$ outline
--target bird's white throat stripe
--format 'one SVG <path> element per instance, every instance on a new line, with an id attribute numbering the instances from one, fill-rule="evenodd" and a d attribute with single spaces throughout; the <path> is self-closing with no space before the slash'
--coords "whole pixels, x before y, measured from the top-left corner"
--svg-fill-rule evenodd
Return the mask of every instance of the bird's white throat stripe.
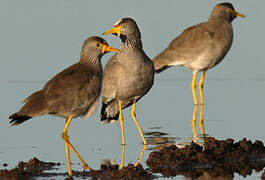
<path id="1" fill-rule="evenodd" d="M 122 20 L 122 19 L 118 20 L 114 25 L 115 26 L 119 24 Z"/>

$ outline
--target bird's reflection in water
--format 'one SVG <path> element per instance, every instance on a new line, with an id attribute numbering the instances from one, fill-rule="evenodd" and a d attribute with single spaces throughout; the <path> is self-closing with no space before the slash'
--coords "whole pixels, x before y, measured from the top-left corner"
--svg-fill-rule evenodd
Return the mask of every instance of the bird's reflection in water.
<path id="1" fill-rule="evenodd" d="M 201 130 L 201 133 L 202 137 L 206 137 L 204 125 L 204 116 L 203 118 L 204 105 L 200 105 L 200 117 L 199 122 Z"/>
<path id="2" fill-rule="evenodd" d="M 198 105 L 194 105 L 192 117 L 192 122 L 191 120 L 192 124 L 193 134 L 193 140 L 194 142 L 203 141 L 203 139 L 207 136 L 205 132 L 204 121 L 204 105 L 202 104 L 200 105 L 199 122 L 201 134 L 199 134 L 199 137 L 196 129 L 196 124 L 198 108 Z"/>
<path id="3" fill-rule="evenodd" d="M 221 175 L 223 174 L 217 175 L 206 172 L 201 172 L 199 177 L 193 178 L 195 177 L 189 178 L 191 177 L 186 177 L 187 180 L 195 180 L 193 179 L 200 180 L 231 180 L 235 178 L 230 174 L 225 175 Z"/>
<path id="4" fill-rule="evenodd" d="M 144 134 L 146 138 L 148 145 L 152 145 L 147 149 L 150 150 L 159 150 L 163 148 L 165 146 L 167 146 L 171 144 L 175 144 L 176 139 L 177 139 L 176 137 L 172 137 L 168 136 L 169 134 L 165 132 L 159 131 L 156 129 L 161 129 L 161 127 L 153 127 L 155 128 L 151 128 L 150 127 L 151 131 L 148 131 L 144 132 Z"/>
<path id="5" fill-rule="evenodd" d="M 169 134 L 161 131 L 161 127 L 156 127 L 152 128 L 151 127 L 149 131 L 144 132 L 148 145 L 152 145 L 148 147 L 148 150 L 159 150 L 163 148 L 164 146 L 168 146 L 174 144 L 179 148 L 182 148 L 191 143 L 191 141 L 195 142 L 203 146 L 203 142 L 204 138 L 208 136 L 205 132 L 204 121 L 204 105 L 194 105 L 193 110 L 191 124 L 192 122 L 193 136 L 194 137 L 188 138 L 180 138 L 169 136 Z M 200 132 L 202 133 L 198 134 L 197 132 L 196 125 L 197 116 L 199 107 L 200 107 L 199 118 Z"/>
<path id="6" fill-rule="evenodd" d="M 62 140 L 63 139 L 65 143 L 66 151 L 68 159 L 68 167 L 69 172 L 71 172 L 71 168 L 70 153 L 69 148 L 73 151 L 81 162 L 83 167 L 83 168 L 88 170 L 93 171 L 93 169 L 87 165 L 87 164 L 80 155 L 75 148 L 71 143 L 69 140 L 69 138 L 68 134 L 63 134 L 62 136 Z"/>
<path id="7" fill-rule="evenodd" d="M 100 164 L 100 168 L 101 170 L 112 169 L 117 169 L 118 170 L 119 169 L 119 165 L 117 164 L 115 160 L 109 159 L 104 159 L 102 160 L 101 160 Z"/>
<path id="8" fill-rule="evenodd" d="M 159 150 L 163 148 L 164 146 L 168 146 L 174 144 L 179 148 L 185 147 L 187 145 L 191 143 L 189 138 L 185 139 L 186 138 L 180 138 L 169 136 L 171 135 L 166 132 L 162 132 L 160 127 L 152 127 L 148 131 L 144 132 L 145 137 L 147 141 L 148 146 L 149 146 L 148 150 Z M 192 117 L 192 121 L 193 135 L 192 140 L 197 143 L 203 145 L 203 140 L 207 135 L 205 134 L 204 119 L 203 113 L 204 111 L 204 105 L 200 105 L 199 122 L 201 134 L 198 135 L 196 128 L 196 123 L 198 111 L 198 105 L 194 105 Z M 114 160 L 107 159 L 101 160 L 101 169 L 111 168 L 112 169 L 122 168 L 124 167 L 125 153 L 125 145 L 122 145 L 121 157 L 121 161 L 119 166 Z M 83 166 L 87 169 L 91 169 L 92 170 L 84 161 L 70 142 L 68 138 L 63 138 L 67 147 L 71 148 L 71 149 L 77 156 L 81 162 Z M 143 155 L 146 150 L 147 146 L 147 145 L 143 145 L 143 147 L 135 164 L 136 167 L 141 161 Z M 183 140 L 186 141 L 190 141 L 188 142 L 183 142 Z"/>
<path id="9" fill-rule="evenodd" d="M 141 161 L 142 159 L 142 157 L 147 147 L 147 143 L 146 145 L 145 143 L 139 155 L 137 162 L 135 164 L 136 167 Z"/>
<path id="10" fill-rule="evenodd" d="M 123 168 L 124 164 L 124 158 L 125 150 L 125 146 L 126 145 L 122 144 L 122 151 L 121 158 L 120 169 Z"/>
<path id="11" fill-rule="evenodd" d="M 101 168 L 102 170 L 107 169 L 122 169 L 124 167 L 125 153 L 125 145 L 122 145 L 121 161 L 119 166 L 114 159 L 107 159 L 101 160 Z M 144 153 L 146 149 L 147 145 L 145 144 L 142 149 L 136 162 L 134 165 L 135 166 L 137 166 L 141 161 Z"/>
<path id="12" fill-rule="evenodd" d="M 71 171 L 70 153 L 69 148 L 73 151 L 81 162 L 84 169 L 91 170 L 89 171 L 94 171 L 94 169 L 93 169 L 87 165 L 87 164 L 71 143 L 69 140 L 69 136 L 68 135 L 66 136 L 62 136 L 63 141 L 64 140 L 66 148 L 67 154 L 67 155 L 69 158 L 68 167 L 69 165 L 69 170 Z M 122 145 L 121 161 L 120 165 L 117 164 L 115 160 L 111 159 L 105 159 L 101 160 L 101 164 L 100 166 L 101 170 L 110 169 L 120 169 L 124 167 L 124 162 L 125 156 L 124 158 L 125 150 L 125 145 Z M 143 147 L 140 152 L 136 162 L 134 165 L 135 166 L 137 166 L 141 161 L 144 153 L 146 149 L 147 145 L 143 145 Z"/>

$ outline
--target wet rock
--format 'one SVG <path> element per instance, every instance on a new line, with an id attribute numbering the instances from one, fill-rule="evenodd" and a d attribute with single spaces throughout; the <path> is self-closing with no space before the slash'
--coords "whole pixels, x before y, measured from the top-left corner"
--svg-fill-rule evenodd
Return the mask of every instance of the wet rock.
<path id="1" fill-rule="evenodd" d="M 235 172 L 245 177 L 248 175 L 251 175 L 253 170 L 260 171 L 265 167 L 265 161 L 257 161 L 265 156 L 265 147 L 261 141 L 256 141 L 253 143 L 245 138 L 240 141 L 235 143 L 233 139 L 228 139 L 223 141 L 219 141 L 212 137 L 204 138 L 204 145 L 203 147 L 195 143 L 192 143 L 183 148 L 180 149 L 174 145 L 168 146 L 170 147 L 165 147 L 159 151 L 155 151 L 149 154 L 149 157 L 147 163 L 152 173 L 160 173 L 167 177 L 172 177 L 181 174 L 185 176 L 193 178 L 197 178 L 205 174 L 205 172 L 212 177 L 216 177 L 220 176 L 232 178 Z"/>

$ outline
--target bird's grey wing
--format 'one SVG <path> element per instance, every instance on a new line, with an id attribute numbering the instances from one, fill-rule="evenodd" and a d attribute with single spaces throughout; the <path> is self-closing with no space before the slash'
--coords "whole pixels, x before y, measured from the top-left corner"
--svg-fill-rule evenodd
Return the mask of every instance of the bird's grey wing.
<path id="1" fill-rule="evenodd" d="M 53 78 L 49 81 L 48 81 L 43 90 L 45 98 L 45 105 L 49 110 L 51 114 L 56 114 L 60 112 L 64 113 L 68 113 L 72 112 L 77 114 L 75 115 L 85 115 L 85 113 L 89 111 L 89 107 L 97 100 L 100 94 L 101 84 L 101 78 L 98 73 L 93 67 L 89 67 L 79 63 L 78 63 L 71 66 L 58 74 Z"/>
<path id="2" fill-rule="evenodd" d="M 170 44 L 168 48 L 167 48 L 156 57 L 155 57 L 153 61 L 155 68 L 157 71 L 162 70 L 170 66 L 183 65 L 187 63 L 189 63 L 195 59 L 207 49 L 205 46 L 211 46 L 213 41 L 214 35 L 214 33 L 209 30 L 206 25 L 206 23 L 203 23 L 190 27 L 183 31 L 181 35 L 174 39 Z"/>
<path id="3" fill-rule="evenodd" d="M 115 60 L 116 56 L 115 55 L 111 57 L 111 58 L 106 65 L 104 71 L 103 77 L 102 92 L 102 101 L 105 103 L 107 103 L 112 100 L 116 98 L 117 90 L 119 87 L 119 79 L 121 75 L 125 73 L 125 70 L 123 65 Z"/>
<path id="4" fill-rule="evenodd" d="M 125 72 L 124 68 L 122 64 L 116 61 L 116 57 L 115 55 L 111 57 L 111 58 L 106 65 L 104 71 L 102 89 L 102 99 L 101 118 L 101 122 L 104 123 L 114 122 L 118 119 L 118 115 L 119 111 L 118 102 L 116 99 L 117 94 L 117 90 L 119 87 L 119 81 L 120 75 L 124 74 Z"/>

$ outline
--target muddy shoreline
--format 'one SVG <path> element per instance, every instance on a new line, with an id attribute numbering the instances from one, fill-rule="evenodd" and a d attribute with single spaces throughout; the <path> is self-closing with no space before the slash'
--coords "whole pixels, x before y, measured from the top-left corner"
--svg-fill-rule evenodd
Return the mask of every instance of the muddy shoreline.
<path id="1" fill-rule="evenodd" d="M 252 142 L 244 138 L 240 141 L 236 142 L 232 139 L 221 140 L 219 141 L 212 137 L 208 137 L 203 140 L 203 145 L 199 145 L 193 142 L 183 148 L 179 148 L 175 145 L 171 145 L 164 147 L 160 150 L 150 152 L 146 162 L 147 168 L 143 168 L 141 164 L 135 167 L 133 164 L 129 164 L 121 169 L 117 166 L 108 167 L 103 165 L 100 170 L 90 171 L 73 171 L 73 177 L 85 178 L 90 177 L 94 179 L 156 179 L 157 175 L 165 177 L 172 177 L 180 175 L 196 179 L 196 178 L 209 176 L 214 178 L 221 177 L 232 179 L 236 173 L 244 177 L 251 175 L 253 171 L 260 172 L 265 168 L 265 148 L 262 142 L 257 140 Z M 68 180 L 68 172 L 56 173 L 51 173 L 48 171 L 56 169 L 62 164 L 58 162 L 44 162 L 36 158 L 33 158 L 27 162 L 19 162 L 15 168 L 9 170 L 5 169 L 0 169 L 0 180 L 4 180 L 33 179 L 37 177 L 50 177 L 63 176 Z M 260 178 L 265 180 L 265 170 Z M 3 167 L 6 168 L 9 164 L 3 163 Z"/>
<path id="2" fill-rule="evenodd" d="M 234 173 L 238 173 L 240 175 L 244 177 L 251 175 L 253 170 L 258 171 L 256 172 L 262 171 L 265 166 L 265 148 L 262 142 L 257 140 L 253 143 L 245 138 L 238 142 L 236 142 L 232 139 L 223 140 L 219 141 L 212 137 L 204 139 L 203 146 L 193 143 L 185 147 L 180 149 L 174 145 L 162 148 L 160 151 L 155 151 L 150 153 L 146 163 L 150 169 L 152 173 L 160 173 L 166 177 L 173 177 L 180 174 L 186 176 L 186 177 L 197 178 L 203 175 L 204 171 L 215 178 L 219 176 L 226 177 L 234 178 Z"/>

